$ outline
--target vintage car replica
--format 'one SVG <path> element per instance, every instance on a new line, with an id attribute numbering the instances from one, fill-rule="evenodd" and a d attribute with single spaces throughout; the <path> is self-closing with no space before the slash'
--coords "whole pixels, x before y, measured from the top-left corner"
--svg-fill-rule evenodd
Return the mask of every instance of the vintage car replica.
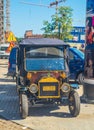
<path id="1" fill-rule="evenodd" d="M 26 118 L 28 116 L 29 106 L 28 108 L 28 104 L 30 101 L 32 105 L 37 103 L 41 101 L 46 102 L 56 103 L 58 102 L 62 104 L 62 106 L 65 101 L 65 99 L 67 100 L 67 104 L 69 107 L 70 112 L 72 116 L 77 117 L 75 116 L 79 115 L 80 109 L 80 99 L 78 94 L 73 88 L 70 84 L 68 80 L 69 73 L 68 64 L 68 54 L 67 49 L 69 46 L 61 40 L 57 39 L 45 38 L 27 38 L 29 39 L 24 39 L 19 43 L 19 47 L 17 49 L 17 54 L 16 73 L 16 84 L 19 96 L 20 102 L 20 109 L 22 117 L 22 118 Z"/>

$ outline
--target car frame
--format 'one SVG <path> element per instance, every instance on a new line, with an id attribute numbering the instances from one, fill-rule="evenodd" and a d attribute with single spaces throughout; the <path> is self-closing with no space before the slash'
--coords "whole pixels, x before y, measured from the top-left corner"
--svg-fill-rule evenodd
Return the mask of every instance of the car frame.
<path id="1" fill-rule="evenodd" d="M 69 55 L 68 62 L 69 62 L 68 64 L 70 72 L 69 79 L 74 81 L 75 82 L 80 83 L 78 84 L 83 84 L 83 80 L 84 78 L 83 74 L 84 70 L 84 53 L 79 50 L 76 48 L 69 47 L 68 52 L 69 50 Z M 9 59 L 8 62 L 8 71 L 7 76 L 9 76 L 13 77 L 13 80 L 16 76 L 16 54 L 17 46 L 16 46 L 14 47 L 13 47 L 10 53 Z"/>
<path id="2" fill-rule="evenodd" d="M 20 110 L 22 118 L 27 118 L 29 109 L 28 102 L 31 102 L 32 105 L 37 103 L 38 102 L 42 101 L 47 102 L 54 102 L 54 103 L 58 102 L 62 104 L 63 105 L 65 105 L 65 99 L 66 97 L 67 104 L 69 107 L 70 112 L 72 116 L 77 117 L 75 116 L 79 115 L 80 109 L 80 99 L 78 94 L 71 85 L 68 80 L 69 70 L 67 60 L 68 60 L 66 54 L 67 56 L 67 49 L 69 46 L 61 40 L 57 39 L 45 38 L 28 38 L 30 39 L 25 39 L 21 41 L 17 50 L 16 77 L 16 83 L 17 89 L 19 96 L 20 102 L 19 100 L 20 106 Z"/>

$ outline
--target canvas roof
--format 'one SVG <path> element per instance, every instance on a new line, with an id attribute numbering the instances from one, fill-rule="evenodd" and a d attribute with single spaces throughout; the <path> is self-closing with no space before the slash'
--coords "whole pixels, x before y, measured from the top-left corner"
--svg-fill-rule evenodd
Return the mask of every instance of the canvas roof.
<path id="1" fill-rule="evenodd" d="M 28 39 L 23 39 L 20 43 L 20 45 L 29 45 L 36 46 L 34 45 L 39 46 L 39 45 L 42 46 L 49 46 L 52 45 L 50 46 L 55 45 L 56 46 L 61 45 L 65 45 L 70 46 L 61 40 L 53 38 L 26 38 Z"/>

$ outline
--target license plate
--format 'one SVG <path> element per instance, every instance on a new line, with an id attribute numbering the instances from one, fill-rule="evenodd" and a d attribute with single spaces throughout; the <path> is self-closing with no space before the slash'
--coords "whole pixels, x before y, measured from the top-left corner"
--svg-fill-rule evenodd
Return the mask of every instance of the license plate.
<path id="1" fill-rule="evenodd" d="M 56 87 L 54 86 L 44 86 L 43 89 L 43 91 L 55 91 L 56 89 Z"/>

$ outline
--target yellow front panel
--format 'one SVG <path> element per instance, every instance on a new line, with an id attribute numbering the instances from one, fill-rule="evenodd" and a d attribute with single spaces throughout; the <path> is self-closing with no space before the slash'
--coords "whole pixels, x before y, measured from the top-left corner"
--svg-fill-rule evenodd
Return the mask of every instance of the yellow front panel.
<path id="1" fill-rule="evenodd" d="M 39 85 L 39 90 L 38 97 L 41 98 L 59 98 L 60 96 L 60 87 L 59 82 L 56 78 L 52 77 L 43 77 L 43 78 L 39 80 L 38 87 Z"/>
<path id="2" fill-rule="evenodd" d="M 58 82 L 58 80 L 56 78 L 52 77 L 43 77 L 39 82 L 39 83 L 42 82 Z"/>

